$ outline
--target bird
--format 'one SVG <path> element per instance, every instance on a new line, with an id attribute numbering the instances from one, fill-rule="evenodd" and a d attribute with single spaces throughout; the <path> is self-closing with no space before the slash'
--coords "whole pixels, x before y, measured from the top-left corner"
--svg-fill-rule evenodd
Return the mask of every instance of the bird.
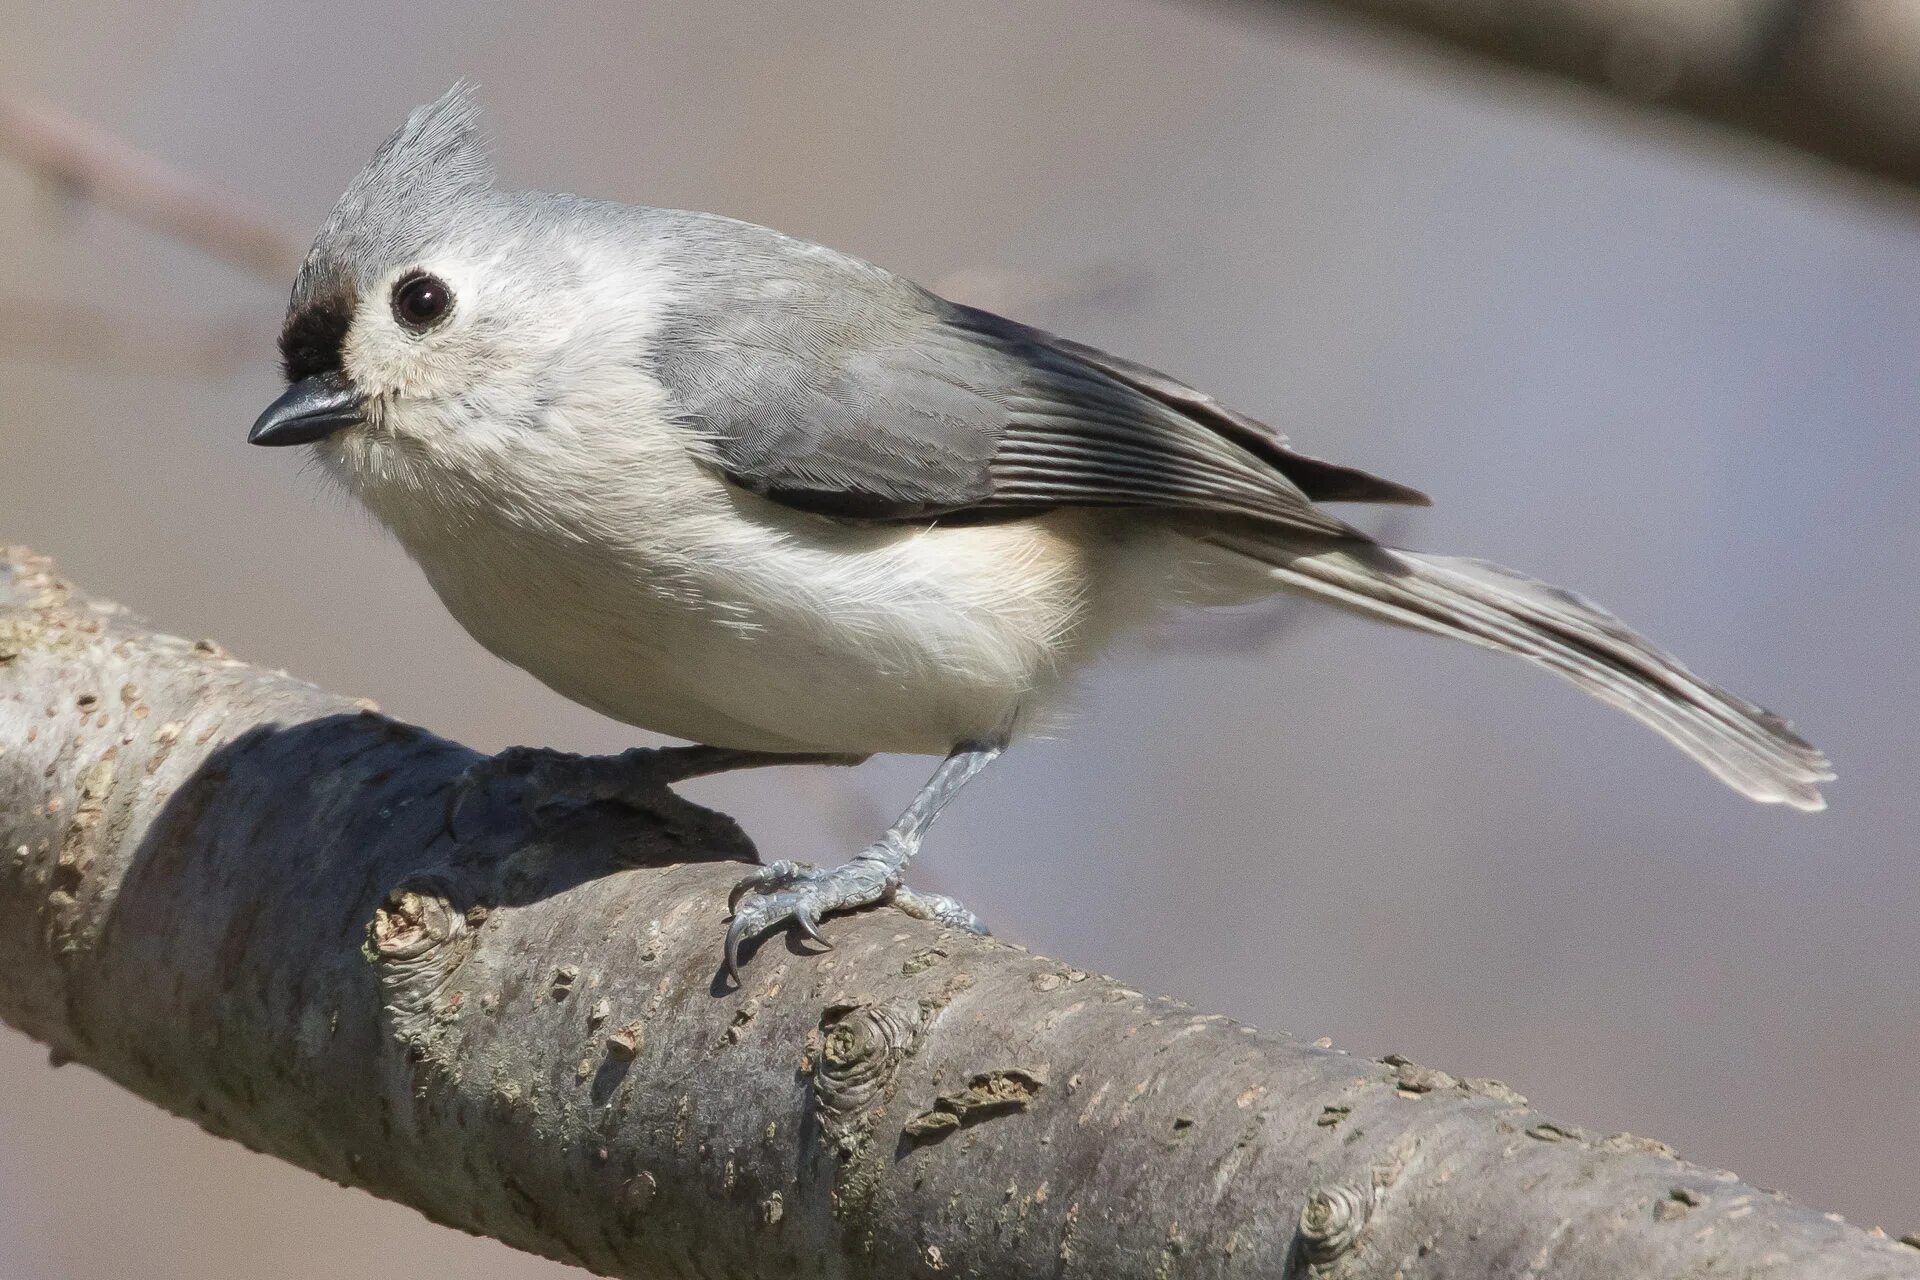
<path id="1" fill-rule="evenodd" d="M 897 821 L 842 866 L 822 868 L 782 859 L 757 868 L 734 888 L 722 954 L 737 981 L 743 944 L 783 927 L 821 942 L 825 916 L 880 905 L 983 933 L 979 919 L 953 898 L 912 890 L 903 875 L 940 810 L 1010 744 L 1053 725 L 1077 673 L 1123 633 L 1178 610 L 1240 605 L 1283 593 L 1522 658 L 1636 718 L 1750 799 L 1818 811 L 1831 765 L 1781 718 L 1707 682 L 1586 598 L 1487 562 L 1386 546 L 1327 508 L 1332 504 L 1428 504 L 1420 490 L 1301 452 L 1264 424 L 1149 366 L 939 296 L 870 262 L 742 220 L 501 186 L 469 83 L 410 113 L 333 206 L 297 273 L 278 344 L 287 388 L 251 427 L 252 444 L 304 447 L 398 539 L 449 611 L 481 645 L 570 699 L 628 725 L 695 744 L 704 768 L 919 753 L 940 762 Z"/>

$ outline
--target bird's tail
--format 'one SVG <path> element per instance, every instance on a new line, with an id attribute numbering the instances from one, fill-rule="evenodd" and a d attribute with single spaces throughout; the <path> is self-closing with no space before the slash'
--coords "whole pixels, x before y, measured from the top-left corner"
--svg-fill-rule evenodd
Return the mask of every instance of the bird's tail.
<path id="1" fill-rule="evenodd" d="M 1591 601 L 1488 562 L 1390 549 L 1360 538 L 1285 541 L 1268 534 L 1243 536 L 1215 531 L 1207 540 L 1259 563 L 1282 586 L 1325 599 L 1374 618 L 1467 641 L 1526 658 L 1631 715 L 1664 736 L 1731 787 L 1756 800 L 1813 811 L 1826 807 L 1817 785 L 1836 776 L 1824 755 L 1790 730 L 1786 720 L 1702 680 Z"/>

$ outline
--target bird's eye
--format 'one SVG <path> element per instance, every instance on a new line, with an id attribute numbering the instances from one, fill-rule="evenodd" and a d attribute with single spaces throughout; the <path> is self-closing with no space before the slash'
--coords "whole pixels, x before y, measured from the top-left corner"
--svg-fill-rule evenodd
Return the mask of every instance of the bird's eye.
<path id="1" fill-rule="evenodd" d="M 415 272 L 402 278 L 395 286 L 392 301 L 393 314 L 401 325 L 416 332 L 423 332 L 438 324 L 450 311 L 453 299 L 451 291 L 443 280 L 423 272 Z"/>

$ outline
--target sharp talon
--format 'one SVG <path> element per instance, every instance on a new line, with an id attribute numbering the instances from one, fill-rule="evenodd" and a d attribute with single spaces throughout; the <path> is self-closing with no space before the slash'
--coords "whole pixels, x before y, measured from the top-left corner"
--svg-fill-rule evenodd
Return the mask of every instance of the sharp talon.
<path id="1" fill-rule="evenodd" d="M 795 909 L 792 917 L 795 924 L 804 937 L 826 949 L 831 950 L 833 945 L 818 930 L 818 917 L 808 908 L 803 906 Z"/>
<path id="2" fill-rule="evenodd" d="M 736 913 L 741 900 L 762 890 L 765 886 L 765 878 L 766 868 L 759 868 L 742 878 L 733 885 L 729 893 L 728 908 L 730 913 Z"/>
<path id="3" fill-rule="evenodd" d="M 737 915 L 728 930 L 725 942 L 725 966 L 731 981 L 737 986 L 741 986 L 739 950 L 747 932 L 747 917 Z"/>

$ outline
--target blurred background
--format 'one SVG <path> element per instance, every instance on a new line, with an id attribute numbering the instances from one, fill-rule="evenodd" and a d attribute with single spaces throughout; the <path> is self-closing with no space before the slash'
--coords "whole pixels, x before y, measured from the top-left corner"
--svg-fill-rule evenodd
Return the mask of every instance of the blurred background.
<path id="1" fill-rule="evenodd" d="M 1746 803 L 1638 726 L 1511 661 L 1306 610 L 1216 628 L 1178 625 L 1116 654 L 1088 682 L 1070 733 L 1017 750 L 944 818 L 915 883 L 961 896 L 1005 937 L 1260 1025 L 1506 1080 L 1563 1121 L 1666 1138 L 1685 1155 L 1896 1233 L 1920 1227 L 1920 984 L 1913 636 L 1920 631 L 1920 213 L 1910 200 L 1776 151 L 1434 59 L 1308 12 L 1139 0 L 684 5 L 163 0 L 140 7 L 0 0 L 0 93 L 44 102 L 204 180 L 302 238 L 404 112 L 464 75 L 479 81 L 507 182 L 725 212 L 836 245 L 964 297 L 1165 368 L 1286 430 L 1303 449 L 1417 484 L 1438 500 L 1397 532 L 1421 547 L 1498 559 L 1595 596 L 1719 681 L 1790 715 L 1840 766 L 1830 812 L 1812 817 Z M 91 590 L 488 750 L 519 742 L 610 752 L 639 740 L 488 657 L 449 620 L 401 552 L 286 453 L 245 448 L 246 426 L 277 389 L 271 349 L 288 282 L 215 260 L 0 161 L 0 541 L 31 543 Z M 0 1030 L 0 1271 L 10 1278 L 360 1276 L 424 1254 L 446 1275 L 576 1275 L 219 1141 Z M 695 794 L 738 815 L 768 855 L 838 860 L 868 839 L 924 779 L 927 761 L 888 758 L 849 774 L 780 770 L 701 783 Z"/>

